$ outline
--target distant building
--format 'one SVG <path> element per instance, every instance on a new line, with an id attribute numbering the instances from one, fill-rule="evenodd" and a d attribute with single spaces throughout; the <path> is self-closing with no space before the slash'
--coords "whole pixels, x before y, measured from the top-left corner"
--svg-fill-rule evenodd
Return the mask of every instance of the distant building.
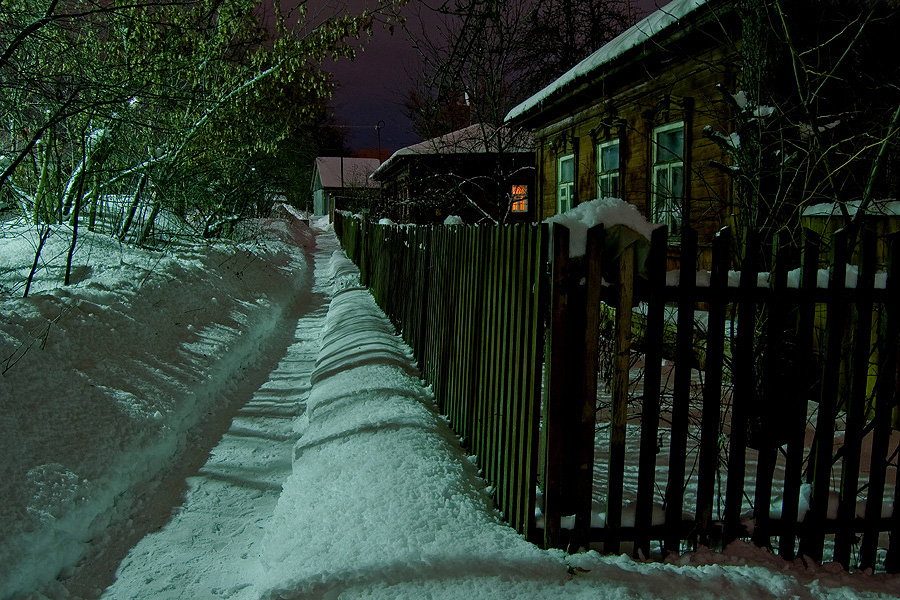
<path id="1" fill-rule="evenodd" d="M 497 128 L 484 124 L 477 124 L 398 150 L 374 172 L 373 178 L 382 183 L 382 200 L 377 214 L 399 222 L 431 223 L 442 222 L 450 215 L 459 216 L 467 223 L 530 221 L 534 216 L 533 203 L 534 162 L 533 139 L 530 133 L 508 128 Z"/>
<path id="2" fill-rule="evenodd" d="M 370 208 L 372 204 L 378 201 L 380 184 L 369 176 L 378 168 L 380 161 L 376 158 L 316 157 L 311 185 L 314 215 L 325 215 L 334 210 L 345 210 L 356 213 Z"/>

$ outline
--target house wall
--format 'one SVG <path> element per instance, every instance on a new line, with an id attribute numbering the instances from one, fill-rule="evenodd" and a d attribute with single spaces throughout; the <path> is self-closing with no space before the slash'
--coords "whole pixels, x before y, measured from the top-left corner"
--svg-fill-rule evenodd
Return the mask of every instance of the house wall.
<path id="1" fill-rule="evenodd" d="M 639 209 L 646 216 L 650 214 L 651 182 L 651 137 L 654 127 L 684 120 L 686 155 L 685 159 L 686 221 L 699 233 L 701 245 L 708 245 L 731 211 L 732 179 L 722 170 L 711 165 L 711 160 L 727 166 L 729 159 L 717 145 L 703 136 L 704 126 L 726 133 L 732 132 L 730 114 L 717 85 L 734 92 L 736 50 L 728 44 L 711 44 L 706 36 L 699 43 L 683 44 L 666 53 L 660 51 L 591 87 L 582 89 L 568 98 L 568 108 L 535 132 L 538 169 L 538 219 L 542 220 L 557 213 L 557 158 L 575 153 L 575 204 L 597 197 L 597 144 L 616 137 L 620 139 L 620 195 Z"/>

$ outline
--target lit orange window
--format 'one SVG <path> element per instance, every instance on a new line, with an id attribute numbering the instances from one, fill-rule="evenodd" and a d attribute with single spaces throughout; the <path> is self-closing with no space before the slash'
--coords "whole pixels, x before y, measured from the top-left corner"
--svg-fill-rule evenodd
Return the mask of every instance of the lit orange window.
<path id="1" fill-rule="evenodd" d="M 527 185 L 513 185 L 511 192 L 511 212 L 527 212 L 528 208 L 527 203 L 527 193 L 528 189 Z"/>

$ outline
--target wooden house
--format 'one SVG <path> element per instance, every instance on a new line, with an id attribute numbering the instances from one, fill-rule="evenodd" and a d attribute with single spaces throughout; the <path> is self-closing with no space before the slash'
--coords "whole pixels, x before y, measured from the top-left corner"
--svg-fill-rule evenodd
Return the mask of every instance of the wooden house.
<path id="1" fill-rule="evenodd" d="M 619 197 L 634 205 L 653 222 L 665 223 L 669 227 L 672 260 L 678 256 L 679 233 L 688 226 L 698 231 L 701 245 L 708 245 L 713 235 L 726 221 L 731 210 L 732 182 L 726 171 L 730 160 L 723 148 L 704 135 L 704 130 L 731 132 L 728 103 L 723 101 L 723 90 L 733 90 L 739 57 L 736 42 L 741 28 L 727 3 L 716 0 L 674 0 L 621 34 L 549 85 L 510 111 L 505 121 L 513 126 L 530 128 L 534 133 L 537 171 L 535 218 L 541 220 L 597 197 Z"/>
<path id="2" fill-rule="evenodd" d="M 334 210 L 346 210 L 352 212 L 359 212 L 367 209 L 378 200 L 380 184 L 369 176 L 378 168 L 380 161 L 376 158 L 316 157 L 311 184 L 311 191 L 314 215 L 333 214 Z"/>
<path id="3" fill-rule="evenodd" d="M 532 220 L 537 217 L 533 204 L 534 164 L 533 141 L 530 133 L 515 132 L 509 128 L 496 128 L 486 124 L 475 124 L 465 128 L 403 148 L 397 151 L 374 172 L 372 177 L 382 184 L 382 200 L 375 216 L 386 217 L 398 222 L 441 223 L 449 216 L 457 216 L 467 223 L 486 221 L 501 223 Z"/>

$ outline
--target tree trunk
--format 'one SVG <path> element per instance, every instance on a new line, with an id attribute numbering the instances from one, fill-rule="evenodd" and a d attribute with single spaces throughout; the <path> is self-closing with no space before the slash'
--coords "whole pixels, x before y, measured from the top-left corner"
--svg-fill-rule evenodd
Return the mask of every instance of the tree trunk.
<path id="1" fill-rule="evenodd" d="M 72 234 L 71 243 L 68 252 L 64 280 L 64 285 L 70 285 L 72 261 L 76 247 L 78 227 L 78 218 L 82 203 L 84 177 L 82 177 L 77 192 L 74 197 L 74 205 L 72 211 L 71 225 L 72 227 Z"/>
<path id="2" fill-rule="evenodd" d="M 143 225 L 137 238 L 136 243 L 138 245 L 143 245 L 148 237 L 160 210 L 161 206 L 161 201 L 157 192 L 154 198 L 150 214 L 146 221 Z"/>
<path id="3" fill-rule="evenodd" d="M 147 178 L 145 174 L 141 174 L 129 211 L 123 224 L 117 236 L 119 241 L 123 241 L 131 226 L 139 205 L 142 193 L 145 186 Z"/>
<path id="4" fill-rule="evenodd" d="M 42 151 L 41 164 L 37 190 L 35 194 L 33 210 L 33 219 L 34 223 L 39 223 L 42 219 L 41 210 L 44 198 L 47 192 L 48 169 L 51 152 L 52 140 L 45 143 L 41 143 Z"/>
<path id="5" fill-rule="evenodd" d="M 29 293 L 32 282 L 37 269 L 42 249 L 51 232 L 51 227 L 48 225 L 41 225 L 39 232 L 39 243 L 35 253 L 34 260 L 26 283 L 26 287 L 23 296 L 27 298 Z"/>
<path id="6" fill-rule="evenodd" d="M 92 232 L 94 231 L 99 199 L 99 192 L 100 188 L 99 184 L 99 180 L 95 179 L 92 189 L 91 196 L 89 214 L 88 230 Z"/>

